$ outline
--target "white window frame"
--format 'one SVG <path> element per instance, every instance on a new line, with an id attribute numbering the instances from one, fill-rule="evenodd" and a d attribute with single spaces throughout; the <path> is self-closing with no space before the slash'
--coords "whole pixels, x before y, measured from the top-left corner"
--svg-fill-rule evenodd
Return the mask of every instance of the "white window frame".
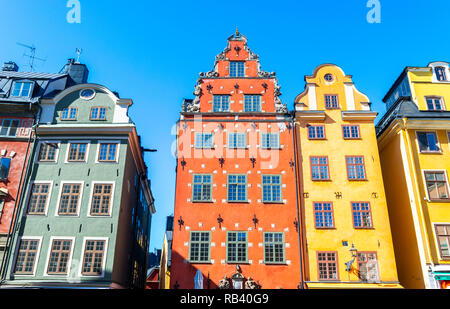
<path id="1" fill-rule="evenodd" d="M 41 236 L 18 236 L 17 240 L 14 257 L 11 272 L 14 276 L 15 277 L 33 277 L 36 275 L 37 267 L 39 264 L 40 251 L 42 246 L 42 241 L 43 237 Z M 22 239 L 27 240 L 39 240 L 39 242 L 38 247 L 36 252 L 36 256 L 33 267 L 33 274 L 19 274 L 15 273 L 16 264 L 20 248 L 20 244 Z"/>
<path id="2" fill-rule="evenodd" d="M 436 130 L 431 130 L 421 129 L 419 130 L 415 130 L 416 141 L 416 145 L 418 153 L 419 154 L 438 154 L 443 152 L 440 141 L 439 140 L 438 131 Z M 436 142 L 439 149 L 438 151 L 422 151 L 420 148 L 418 133 L 431 133 L 431 132 L 435 133 L 436 138 Z"/>
<path id="3" fill-rule="evenodd" d="M 75 237 L 71 236 L 66 236 L 68 237 L 62 236 L 51 236 L 49 242 L 48 246 L 48 250 L 46 262 L 43 276 L 48 277 L 69 277 L 71 273 L 72 260 L 74 251 L 75 243 Z M 69 256 L 67 274 L 48 274 L 48 268 L 51 251 L 53 242 L 53 240 L 70 240 L 73 242 L 72 243 Z"/>
<path id="4" fill-rule="evenodd" d="M 70 140 L 67 142 L 67 146 L 66 153 L 64 163 L 74 164 L 81 163 L 81 164 L 86 163 L 88 162 L 90 145 L 90 141 L 88 140 Z M 85 161 L 68 161 L 68 159 L 70 151 L 70 145 L 73 144 L 79 144 L 81 143 L 85 143 L 87 144 L 86 151 Z"/>
<path id="5" fill-rule="evenodd" d="M 12 125 L 12 121 L 19 121 L 19 122 L 16 128 L 16 134 L 13 136 L 8 134 L 6 135 L 0 135 L 0 137 L 5 138 L 13 138 L 17 137 L 20 128 L 21 128 L 20 126 L 23 121 L 23 119 L 13 118 L 8 118 L 6 117 L 1 119 L 0 130 L 3 128 L 3 124 L 5 120 L 10 120 Z M 9 126 L 8 129 L 8 133 L 10 132 L 11 128 L 11 126 Z"/>
<path id="6" fill-rule="evenodd" d="M 17 80 L 19 81 L 14 81 L 11 88 L 11 97 L 18 98 L 30 98 L 32 93 L 33 93 L 34 87 L 34 82 L 29 80 Z M 23 87 L 25 83 L 27 83 L 31 84 L 29 92 L 27 96 L 25 96 L 21 95 L 23 91 Z M 16 84 L 19 84 L 17 83 L 22 84 L 20 88 L 20 95 L 16 96 L 13 95 L 14 91 L 16 87 Z"/>
<path id="7" fill-rule="evenodd" d="M 212 132 L 195 132 L 194 135 L 194 148 L 197 149 L 213 149 L 214 147 L 214 133 Z M 205 146 L 203 142 L 204 142 L 204 138 L 202 137 L 206 134 L 210 134 L 211 136 L 211 146 Z M 200 137 L 202 146 L 200 147 L 197 146 L 197 142 Z"/>
<path id="8" fill-rule="evenodd" d="M 108 242 L 109 238 L 107 237 L 94 237 L 90 236 L 88 237 L 84 237 L 83 240 L 82 249 L 79 266 L 78 272 L 78 276 L 81 278 L 103 278 L 105 273 L 105 269 L 108 250 Z M 104 257 L 102 263 L 102 274 L 100 275 L 95 276 L 91 275 L 83 275 L 82 272 L 83 265 L 84 259 L 84 255 L 86 246 L 86 242 L 89 240 L 105 240 Z"/>
<path id="9" fill-rule="evenodd" d="M 95 163 L 98 164 L 117 164 L 119 161 L 120 149 L 121 144 L 120 140 L 98 140 L 97 145 L 97 149 L 95 159 Z M 117 144 L 116 153 L 116 160 L 114 161 L 99 161 L 99 157 L 100 149 L 101 144 Z"/>
<path id="10" fill-rule="evenodd" d="M 436 202 L 440 202 L 438 201 L 432 200 L 430 199 L 427 187 L 427 183 L 425 175 L 425 172 L 444 172 L 447 188 L 447 192 L 449 196 L 449 200 L 448 200 L 450 203 L 450 187 L 447 172 L 445 169 L 422 169 L 423 188 L 425 191 L 426 196 L 427 198 L 427 202 L 432 202 L 430 203 Z"/>
<path id="11" fill-rule="evenodd" d="M 64 180 L 66 181 L 61 181 L 59 185 L 60 187 L 56 206 L 54 216 L 57 217 L 79 217 L 82 204 L 81 201 L 82 201 L 84 186 L 85 182 L 83 181 L 72 181 Z M 76 215 L 60 215 L 58 214 L 59 210 L 61 197 L 64 184 L 80 184 L 81 186 L 80 193 L 80 197 L 78 201 L 78 205 L 77 208 L 78 210 Z"/>
<path id="12" fill-rule="evenodd" d="M 96 218 L 107 218 L 112 217 L 112 213 L 114 204 L 115 184 L 115 181 L 92 181 L 90 185 L 91 187 L 88 205 L 87 210 L 87 217 Z M 107 215 L 91 215 L 90 213 L 91 211 L 92 201 L 94 190 L 94 186 L 97 184 L 112 184 L 110 205 L 109 214 Z"/>
<path id="13" fill-rule="evenodd" d="M 39 164 L 57 164 L 59 160 L 59 154 L 61 147 L 61 140 L 54 140 L 56 141 L 48 140 L 41 140 L 43 141 L 39 141 L 36 154 L 34 159 L 34 163 Z M 42 142 L 43 143 L 53 143 L 58 145 L 58 146 L 55 152 L 55 161 L 39 161 L 39 155 Z"/>
<path id="14" fill-rule="evenodd" d="M 52 180 L 33 180 L 29 182 L 28 189 L 27 187 L 28 192 L 26 200 L 25 209 L 23 213 L 23 217 L 28 216 L 46 216 L 48 215 L 48 211 L 51 198 L 52 191 L 54 183 L 54 181 Z M 49 189 L 47 201 L 45 206 L 45 210 L 43 215 L 33 214 L 28 214 L 28 212 L 29 202 L 31 197 L 32 191 L 31 192 L 32 186 L 35 184 L 50 184 Z"/>
<path id="15" fill-rule="evenodd" d="M 448 261 L 449 259 L 446 257 L 442 257 L 440 248 L 438 239 L 437 238 L 436 229 L 436 225 L 450 225 L 450 222 L 434 222 L 432 223 L 433 227 L 433 235 L 438 255 L 440 260 L 444 261 Z"/>

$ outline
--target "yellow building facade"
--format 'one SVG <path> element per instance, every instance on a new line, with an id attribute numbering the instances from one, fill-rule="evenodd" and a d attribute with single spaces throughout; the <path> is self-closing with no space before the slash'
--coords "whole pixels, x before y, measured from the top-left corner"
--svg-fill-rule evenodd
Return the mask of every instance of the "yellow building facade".
<path id="1" fill-rule="evenodd" d="M 300 218 L 302 231 L 304 277 L 307 288 L 401 288 L 398 280 L 387 207 L 374 124 L 377 113 L 372 111 L 368 97 L 357 90 L 352 81 L 352 77 L 345 74 L 341 68 L 332 64 L 325 64 L 317 67 L 311 76 L 305 76 L 305 90 L 295 98 L 295 119 L 298 166 Z"/>
<path id="2" fill-rule="evenodd" d="M 450 169 L 450 77 L 449 64 L 445 62 L 434 62 L 425 67 L 406 67 L 383 99 L 387 106 L 387 111 L 377 124 L 377 134 L 383 175 L 385 186 L 400 283 L 407 288 L 450 288 L 450 202 L 448 173 Z"/>

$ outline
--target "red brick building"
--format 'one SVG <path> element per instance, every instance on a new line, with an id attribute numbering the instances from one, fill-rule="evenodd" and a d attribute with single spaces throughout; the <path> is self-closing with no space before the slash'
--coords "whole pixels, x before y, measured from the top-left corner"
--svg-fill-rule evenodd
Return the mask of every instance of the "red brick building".
<path id="1" fill-rule="evenodd" d="M 177 170 L 171 274 L 170 283 L 171 288 L 254 288 L 259 286 L 264 289 L 275 288 L 297 288 L 301 280 L 299 250 L 298 213 L 296 191 L 295 160 L 292 119 L 285 106 L 280 100 L 280 88 L 274 73 L 261 70 L 259 57 L 247 47 L 247 38 L 237 32 L 229 38 L 227 48 L 216 57 L 213 71 L 200 73 L 193 100 L 184 100 L 177 128 Z"/>

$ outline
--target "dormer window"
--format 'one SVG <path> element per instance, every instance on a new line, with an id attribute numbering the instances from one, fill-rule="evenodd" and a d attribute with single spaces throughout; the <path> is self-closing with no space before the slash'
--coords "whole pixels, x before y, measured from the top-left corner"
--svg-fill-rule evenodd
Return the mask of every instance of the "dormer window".
<path id="1" fill-rule="evenodd" d="M 438 81 L 447 81 L 447 79 L 445 69 L 444 67 L 438 66 L 440 67 L 435 67 L 435 71 L 436 77 Z"/>
<path id="2" fill-rule="evenodd" d="M 62 112 L 61 119 L 62 120 L 76 120 L 77 118 L 77 108 L 73 107 L 67 107 L 69 108 L 64 108 Z"/>
<path id="3" fill-rule="evenodd" d="M 232 77 L 244 77 L 244 62 L 242 61 L 232 61 L 231 63 L 230 61 L 229 76 Z"/>
<path id="4" fill-rule="evenodd" d="M 13 86 L 12 96 L 15 97 L 30 97 L 33 84 L 32 82 L 15 82 Z"/>

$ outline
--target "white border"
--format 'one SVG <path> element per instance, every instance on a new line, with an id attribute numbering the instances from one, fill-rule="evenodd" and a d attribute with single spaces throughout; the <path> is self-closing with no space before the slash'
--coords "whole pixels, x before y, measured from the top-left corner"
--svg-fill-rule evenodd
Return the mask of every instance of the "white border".
<path id="1" fill-rule="evenodd" d="M 28 192 L 24 211 L 23 216 L 47 216 L 53 187 L 55 181 L 51 180 L 33 180 L 29 182 L 28 188 Z M 32 192 L 32 187 L 34 183 L 39 184 L 50 184 L 49 189 L 47 201 L 45 206 L 45 210 L 43 215 L 35 214 L 28 214 L 29 203 Z"/>
<path id="2" fill-rule="evenodd" d="M 84 181 L 75 181 L 63 180 L 65 181 L 61 181 L 59 185 L 60 187 L 56 205 L 55 207 L 55 211 L 54 216 L 57 217 L 79 217 L 80 215 L 81 203 L 83 195 L 84 185 Z M 64 184 L 81 184 L 80 195 L 79 200 L 78 198 L 77 213 L 76 215 L 60 215 L 58 214 L 59 210 L 61 197 L 62 193 L 62 189 Z"/>
<path id="3" fill-rule="evenodd" d="M 67 147 L 64 163 L 75 164 L 82 163 L 80 164 L 86 163 L 88 162 L 90 145 L 90 140 L 68 140 L 67 143 Z M 68 158 L 70 150 L 70 145 L 73 144 L 82 144 L 85 143 L 87 144 L 85 156 L 85 160 L 83 161 L 68 161 Z"/>
<path id="4" fill-rule="evenodd" d="M 80 260 L 78 272 L 79 277 L 82 278 L 99 278 L 104 277 L 105 271 L 106 262 L 108 250 L 108 244 L 109 238 L 107 237 L 84 237 L 83 240 L 82 250 Z M 82 274 L 82 270 L 83 266 L 85 249 L 87 240 L 105 240 L 104 255 L 103 254 L 102 269 L 102 274 L 97 276 L 93 275 L 84 275 Z"/>
<path id="5" fill-rule="evenodd" d="M 16 246 L 11 273 L 14 277 L 34 277 L 36 274 L 42 243 L 42 236 L 19 236 L 17 240 Z M 19 274 L 15 273 L 16 264 L 19 251 L 21 242 L 23 240 L 39 240 L 38 246 L 33 266 L 33 274 Z"/>
<path id="6" fill-rule="evenodd" d="M 48 140 L 43 140 L 39 141 L 36 154 L 34 159 L 34 163 L 39 164 L 57 164 L 59 159 L 59 154 L 61 146 L 61 140 L 56 140 L 52 141 Z M 56 143 L 58 146 L 55 153 L 55 161 L 39 161 L 39 157 L 41 145 L 41 144 L 45 142 L 54 143 Z"/>
<path id="7" fill-rule="evenodd" d="M 440 141 L 439 143 L 438 131 L 436 130 L 429 130 L 423 129 L 425 130 L 415 130 L 415 142 L 418 152 L 418 154 L 425 154 L 423 155 L 430 154 L 442 154 L 443 152 L 441 145 Z M 421 151 L 419 143 L 418 133 L 435 133 L 436 140 L 439 150 L 437 151 Z"/>
<path id="8" fill-rule="evenodd" d="M 48 277 L 69 277 L 70 273 L 70 269 L 75 245 L 75 237 L 71 236 L 70 237 L 60 236 L 52 236 L 49 241 L 47 257 L 43 276 Z M 48 266 L 52 247 L 53 241 L 54 240 L 71 240 L 72 242 L 69 255 L 69 259 L 67 263 L 67 273 L 65 274 L 48 274 Z"/>
<path id="9" fill-rule="evenodd" d="M 444 174 L 446 182 L 447 189 L 447 193 L 449 196 L 449 200 L 448 200 L 450 203 L 450 190 L 447 172 L 445 169 L 423 169 L 421 170 L 422 174 L 422 177 L 424 186 L 423 186 L 425 191 L 425 195 L 427 198 L 427 202 L 433 203 L 438 202 L 438 203 L 441 202 L 442 199 L 435 200 L 431 200 L 428 193 L 427 184 L 425 176 L 425 172 L 444 172 Z"/>
<path id="10" fill-rule="evenodd" d="M 97 148 L 95 158 L 95 163 L 98 164 L 114 164 L 118 163 L 119 159 L 121 144 L 120 140 L 98 140 L 97 144 Z M 115 143 L 117 144 L 116 153 L 116 160 L 114 161 L 100 161 L 98 160 L 100 148 L 101 143 L 102 144 L 107 144 L 109 143 Z"/>
<path id="11" fill-rule="evenodd" d="M 90 195 L 88 204 L 87 213 L 87 217 L 101 218 L 104 217 L 112 217 L 112 212 L 114 203 L 115 185 L 115 181 L 92 181 L 90 185 L 91 185 Z M 112 184 L 111 200 L 110 201 L 109 214 L 107 215 L 92 215 L 90 214 L 93 195 L 93 191 L 95 184 Z"/>

